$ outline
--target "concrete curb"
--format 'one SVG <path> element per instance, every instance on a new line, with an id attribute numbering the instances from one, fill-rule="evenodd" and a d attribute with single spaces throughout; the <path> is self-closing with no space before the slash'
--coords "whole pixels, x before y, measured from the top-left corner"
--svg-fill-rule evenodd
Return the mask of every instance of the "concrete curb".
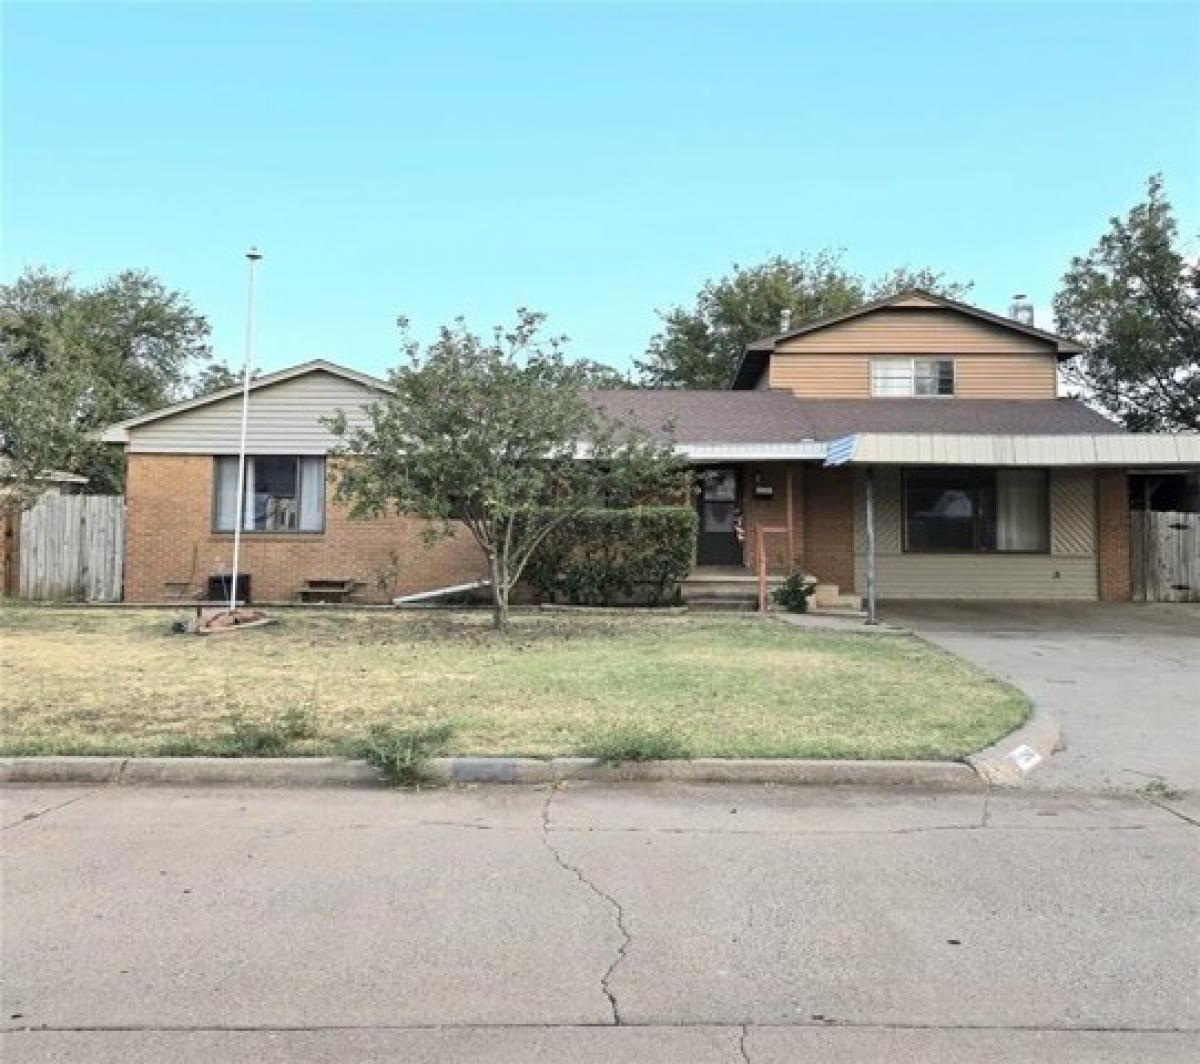
<path id="1" fill-rule="evenodd" d="M 968 764 L 956 762 L 795 760 L 775 759 L 708 759 L 610 763 L 588 758 L 561 758 L 551 759 L 457 757 L 430 759 L 424 773 L 429 782 L 542 784 L 571 781 L 614 782 L 774 783 L 788 785 L 843 785 L 953 789 L 977 789 L 984 786 L 983 778 Z M 232 785 L 276 787 L 384 786 L 383 774 L 362 761 L 339 758 L 203 758 L 31 757 L 0 759 L 0 784 L 123 784 Z"/>
<path id="2" fill-rule="evenodd" d="M 1062 735 L 1060 722 L 1035 706 L 1025 724 L 995 744 L 967 757 L 966 761 L 986 784 L 998 786 L 1014 786 L 1020 784 L 1031 771 L 1050 759 L 1054 752 L 1062 748 Z"/>

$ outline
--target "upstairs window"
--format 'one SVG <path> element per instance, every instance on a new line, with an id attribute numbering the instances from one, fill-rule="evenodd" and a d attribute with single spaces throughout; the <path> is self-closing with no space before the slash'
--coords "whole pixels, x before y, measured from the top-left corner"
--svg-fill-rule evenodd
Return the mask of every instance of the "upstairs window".
<path id="1" fill-rule="evenodd" d="M 320 457 L 276 456 L 246 456 L 242 531 L 248 532 L 291 533 L 318 533 L 324 531 L 325 491 L 325 459 Z M 220 532 L 233 532 L 236 508 L 238 460 L 237 456 L 222 456 L 215 459 L 214 530 Z"/>
<path id="2" fill-rule="evenodd" d="M 921 397 L 952 396 L 955 390 L 954 363 L 951 359 L 880 358 L 871 360 L 871 388 L 873 397 Z"/>

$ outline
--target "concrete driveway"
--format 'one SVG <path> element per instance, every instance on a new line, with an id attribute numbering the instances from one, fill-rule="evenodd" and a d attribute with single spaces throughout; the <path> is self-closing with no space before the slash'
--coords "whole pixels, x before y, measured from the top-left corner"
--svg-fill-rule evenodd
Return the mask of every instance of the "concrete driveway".
<path id="1" fill-rule="evenodd" d="M 1093 790 L 1138 790 L 1159 779 L 1170 789 L 1200 791 L 1200 604 L 1055 604 L 892 603 L 880 610 L 882 619 L 902 625 L 1016 685 L 1062 722 L 1066 748 L 1029 778 L 1031 786 Z"/>

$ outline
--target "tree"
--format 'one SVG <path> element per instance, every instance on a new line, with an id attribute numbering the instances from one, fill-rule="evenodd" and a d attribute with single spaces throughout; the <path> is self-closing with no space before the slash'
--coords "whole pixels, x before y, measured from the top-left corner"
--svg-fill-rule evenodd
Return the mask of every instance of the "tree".
<path id="1" fill-rule="evenodd" d="M 30 268 L 12 283 L 0 286 L 0 370 L 6 402 L 0 412 L 0 454 L 22 471 L 35 461 L 46 461 L 46 468 L 66 469 L 90 477 L 89 491 L 118 491 L 121 479 L 120 456 L 99 443 L 95 433 L 107 425 L 188 395 L 192 366 L 208 358 L 209 325 L 183 294 L 169 289 L 145 272 L 125 271 L 92 287 L 78 287 L 68 275 Z M 37 488 L 36 480 L 24 484 L 26 492 Z"/>
<path id="2" fill-rule="evenodd" d="M 926 269 L 899 268 L 872 282 L 844 267 L 840 253 L 827 250 L 790 259 L 778 255 L 750 268 L 735 264 L 731 275 L 704 283 L 692 308 L 674 307 L 660 314 L 664 327 L 650 339 L 645 359 L 636 363 L 643 383 L 651 387 L 728 388 L 747 344 L 779 332 L 781 319 L 786 311 L 793 325 L 850 311 L 866 302 L 917 287 L 955 298 L 969 290 L 970 284 L 948 283 L 940 273 Z"/>
<path id="3" fill-rule="evenodd" d="M 231 367 L 224 360 L 213 360 L 194 375 L 191 391 L 193 398 L 198 398 L 229 388 L 242 385 L 242 371 Z M 259 375 L 259 370 L 252 367 L 250 375 L 252 379 Z"/>
<path id="4" fill-rule="evenodd" d="M 339 496 L 351 503 L 351 514 L 363 518 L 391 511 L 430 520 L 427 542 L 467 530 L 488 561 L 496 629 L 506 626 L 510 593 L 539 544 L 557 526 L 603 498 L 616 505 L 685 491 L 686 474 L 665 438 L 654 439 L 638 428 L 605 418 L 583 394 L 589 371 L 564 360 L 561 339 L 541 338 L 542 315 L 521 308 L 512 329 L 497 327 L 487 340 L 471 332 L 460 318 L 424 350 L 410 337 L 405 319 L 400 319 L 406 362 L 389 375 L 394 392 L 369 409 L 369 423 L 354 430 L 340 413 L 330 424 L 341 438 Z"/>
<path id="5" fill-rule="evenodd" d="M 1165 195 L 1162 175 L 1153 175 L 1148 179 L 1146 200 L 1132 208 L 1124 218 L 1111 217 L 1108 230 L 1086 255 L 1073 258 L 1054 301 L 1056 328 L 1083 344 L 1085 353 L 1064 369 L 1069 383 L 1077 386 L 1083 397 L 1136 431 L 1200 431 L 1200 260 L 1187 261 L 1180 247 L 1174 210 Z"/>

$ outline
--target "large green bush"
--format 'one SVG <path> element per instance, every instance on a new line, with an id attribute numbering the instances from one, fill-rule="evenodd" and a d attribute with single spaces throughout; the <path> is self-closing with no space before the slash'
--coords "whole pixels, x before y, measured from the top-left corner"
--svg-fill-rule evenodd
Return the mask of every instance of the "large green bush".
<path id="1" fill-rule="evenodd" d="M 539 546 L 526 569 L 525 578 L 541 600 L 586 605 L 662 604 L 674 599 L 679 583 L 686 577 L 693 564 L 698 523 L 694 509 L 681 506 L 658 506 L 621 509 L 588 509 L 557 525 Z"/>

